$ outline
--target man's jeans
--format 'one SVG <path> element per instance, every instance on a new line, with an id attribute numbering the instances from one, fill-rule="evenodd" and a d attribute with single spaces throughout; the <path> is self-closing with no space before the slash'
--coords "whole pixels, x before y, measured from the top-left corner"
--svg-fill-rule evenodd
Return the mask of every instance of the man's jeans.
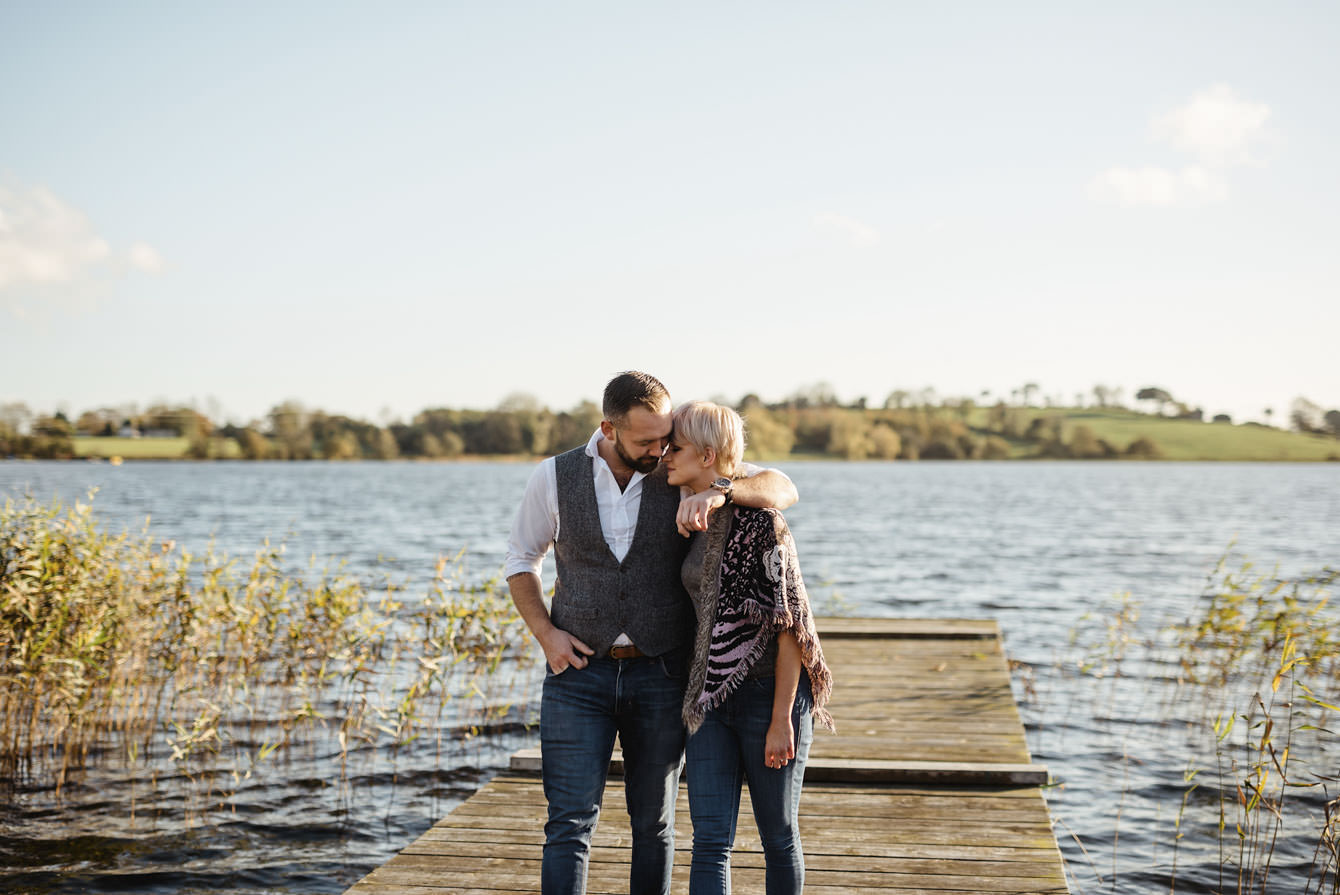
<path id="1" fill-rule="evenodd" d="M 590 842 L 597 821 L 616 732 L 621 743 L 625 772 L 626 801 L 632 828 L 630 895 L 665 895 L 669 892 L 674 844 L 674 810 L 685 738 L 681 710 L 686 682 L 684 650 L 663 656 L 626 659 L 592 658 L 585 669 L 569 668 L 560 674 L 546 673 L 541 709 L 542 778 L 548 808 L 542 869 L 543 895 L 579 895 L 585 891 Z"/>
<path id="2" fill-rule="evenodd" d="M 765 856 L 766 895 L 792 895 L 803 891 L 804 863 L 798 826 L 798 809 L 805 767 L 813 737 L 812 698 L 807 675 L 802 672 L 792 712 L 796 756 L 783 768 L 768 768 L 765 763 L 766 734 L 772 718 L 774 678 L 747 679 L 721 705 L 707 713 L 701 727 L 688 739 L 686 771 L 694 836 L 689 895 L 730 892 L 730 855 L 735 837 L 742 782 L 747 779 L 755 820 Z"/>

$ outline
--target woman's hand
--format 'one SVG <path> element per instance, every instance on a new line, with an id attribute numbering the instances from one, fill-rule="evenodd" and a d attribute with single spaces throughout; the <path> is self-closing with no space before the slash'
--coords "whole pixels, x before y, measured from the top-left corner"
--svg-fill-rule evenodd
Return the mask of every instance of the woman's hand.
<path id="1" fill-rule="evenodd" d="M 795 758 L 794 733 L 789 713 L 780 717 L 774 717 L 767 732 L 765 740 L 765 765 L 770 768 L 781 768 L 786 766 L 789 760 Z"/>

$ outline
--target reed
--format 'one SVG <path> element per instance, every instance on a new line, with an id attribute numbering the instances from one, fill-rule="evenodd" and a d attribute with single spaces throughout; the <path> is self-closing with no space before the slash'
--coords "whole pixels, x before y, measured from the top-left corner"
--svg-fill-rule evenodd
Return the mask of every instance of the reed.
<path id="1" fill-rule="evenodd" d="M 1340 615 L 1329 594 L 1340 575 L 1335 569 L 1291 578 L 1258 571 L 1250 561 L 1231 569 L 1226 558 L 1219 561 L 1190 616 L 1170 629 L 1182 671 L 1182 686 L 1216 709 L 1212 721 L 1218 816 L 1219 891 L 1266 892 L 1281 839 L 1308 837 L 1315 840 L 1306 892 L 1340 893 L 1334 847 L 1334 825 L 1327 789 L 1335 784 L 1336 733 L 1326 726 L 1340 710 L 1340 659 Z"/>
<path id="2" fill-rule="evenodd" d="M 1282 849 L 1290 855 L 1290 881 L 1306 893 L 1340 895 L 1337 846 L 1336 756 L 1340 749 L 1334 722 L 1340 704 L 1340 608 L 1329 598 L 1340 570 L 1286 577 L 1234 558 L 1230 548 L 1208 575 L 1205 586 L 1183 613 L 1154 615 L 1142 624 L 1142 607 L 1125 593 L 1106 615 L 1092 615 L 1072 635 L 1072 652 L 1062 665 L 1100 683 L 1091 714 L 1143 724 L 1162 716 L 1161 755 L 1140 756 L 1161 767 L 1185 766 L 1181 781 L 1165 781 L 1183 793 L 1175 814 L 1169 890 L 1175 892 L 1186 867 L 1181 850 L 1190 845 L 1197 866 L 1193 887 L 1207 885 L 1216 893 L 1262 893 L 1278 891 L 1272 873 Z M 1312 855 L 1305 880 L 1299 876 L 1300 854 Z M 1142 678 L 1137 687 L 1117 683 Z"/>
<path id="3" fill-rule="evenodd" d="M 109 534 L 93 516 L 91 498 L 73 505 L 7 500 L 0 516 L 0 778 L 63 785 L 70 771 L 107 758 L 135 762 L 164 755 L 189 775 L 204 762 L 216 770 L 223 761 L 235 776 L 301 742 L 332 745 L 343 767 L 352 752 L 369 746 L 399 748 L 426 735 L 465 736 L 509 711 L 518 676 L 525 676 L 533 655 L 522 623 L 496 580 L 467 584 L 460 560 L 441 559 L 425 588 L 393 583 L 371 590 L 341 568 L 290 569 L 283 544 L 264 542 L 247 564 L 209 548 L 196 555 L 148 532 Z M 443 728 L 448 710 L 455 725 Z"/>

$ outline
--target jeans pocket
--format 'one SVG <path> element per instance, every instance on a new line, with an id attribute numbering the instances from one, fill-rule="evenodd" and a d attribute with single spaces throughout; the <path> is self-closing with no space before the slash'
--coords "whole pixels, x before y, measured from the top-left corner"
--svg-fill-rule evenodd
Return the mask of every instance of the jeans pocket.
<path id="1" fill-rule="evenodd" d="M 678 682 L 683 682 L 687 680 L 688 672 L 688 655 L 685 649 L 675 649 L 656 657 L 662 672 L 667 679 Z"/>

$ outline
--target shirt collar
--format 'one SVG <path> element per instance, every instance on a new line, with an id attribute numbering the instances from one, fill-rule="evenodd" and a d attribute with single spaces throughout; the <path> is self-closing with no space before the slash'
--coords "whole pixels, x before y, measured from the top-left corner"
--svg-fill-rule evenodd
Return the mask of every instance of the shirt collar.
<path id="1" fill-rule="evenodd" d="M 585 451 L 586 455 L 600 462 L 596 468 L 597 474 L 603 468 L 605 474 L 614 477 L 612 470 L 599 452 L 598 446 L 601 441 L 607 440 L 598 426 L 587 443 Z M 635 470 L 625 489 L 625 493 L 635 484 L 645 477 L 645 474 Z"/>
<path id="2" fill-rule="evenodd" d="M 597 428 L 587 443 L 585 451 L 587 456 L 595 458 L 599 457 L 598 446 L 599 442 L 605 439 L 601 430 L 598 426 Z"/>

